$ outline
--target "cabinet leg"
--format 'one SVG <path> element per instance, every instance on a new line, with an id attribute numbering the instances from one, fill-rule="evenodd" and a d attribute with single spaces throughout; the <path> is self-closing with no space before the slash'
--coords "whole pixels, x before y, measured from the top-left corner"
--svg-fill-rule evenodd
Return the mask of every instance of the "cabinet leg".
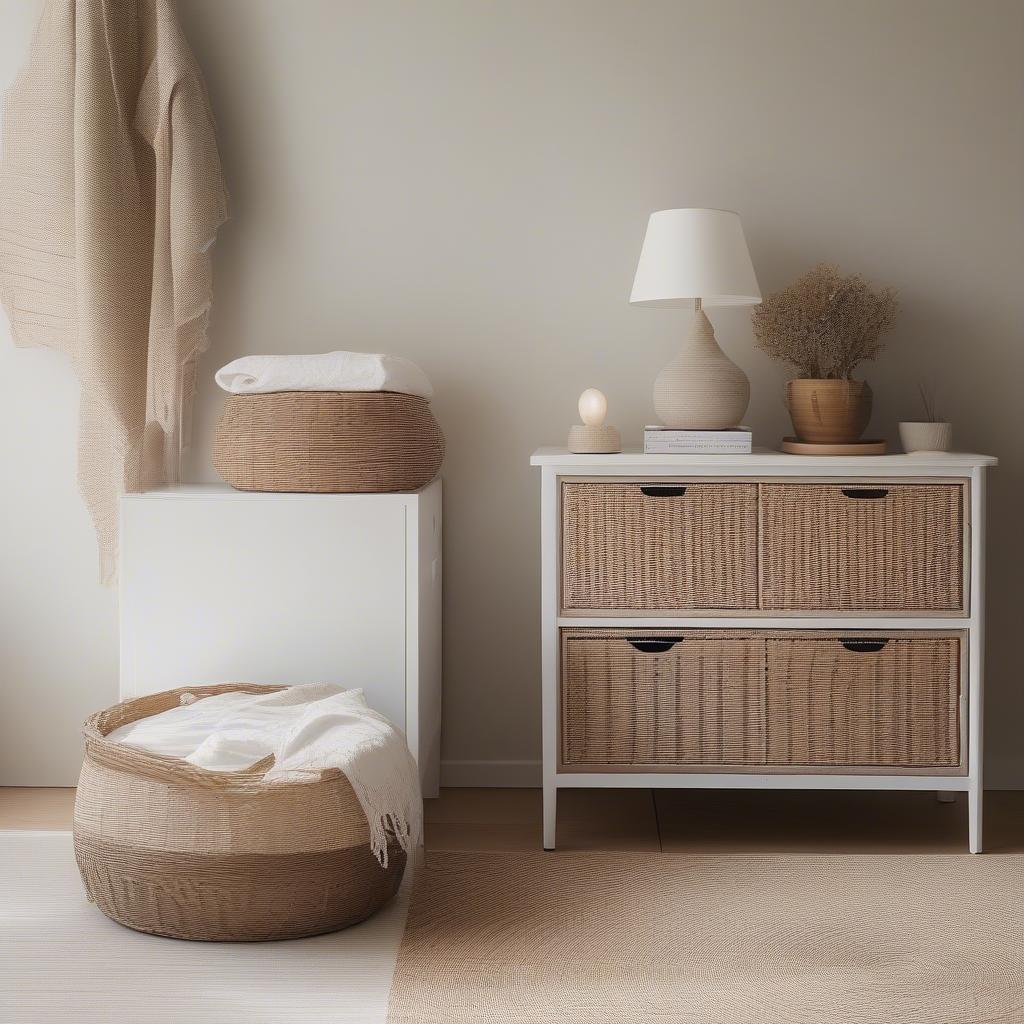
<path id="1" fill-rule="evenodd" d="M 556 845 L 556 823 L 557 789 L 553 783 L 545 782 L 543 790 L 543 849 L 548 850 L 554 850 Z"/>
<path id="2" fill-rule="evenodd" d="M 955 791 L 937 791 L 936 796 L 939 803 L 952 803 L 956 801 L 956 797 L 957 795 Z"/>
<path id="3" fill-rule="evenodd" d="M 971 853 L 982 853 L 982 790 L 970 790 L 968 795 L 969 839 L 969 848 Z"/>

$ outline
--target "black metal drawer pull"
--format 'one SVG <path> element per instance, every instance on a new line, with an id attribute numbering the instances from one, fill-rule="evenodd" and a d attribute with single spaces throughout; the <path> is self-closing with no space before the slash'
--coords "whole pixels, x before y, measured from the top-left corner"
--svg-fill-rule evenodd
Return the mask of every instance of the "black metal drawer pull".
<path id="1" fill-rule="evenodd" d="M 889 493 L 888 489 L 880 488 L 842 488 L 842 492 L 846 497 L 864 499 L 880 499 L 886 497 Z"/>
<path id="2" fill-rule="evenodd" d="M 640 487 L 641 492 L 645 495 L 651 497 L 678 497 L 682 496 L 686 493 L 687 487 L 683 486 L 657 485 L 645 485 Z"/>
<path id="3" fill-rule="evenodd" d="M 628 643 L 638 651 L 642 653 L 665 653 L 678 643 L 683 641 L 684 637 L 658 637 L 654 638 L 635 637 L 626 639 Z"/>
<path id="4" fill-rule="evenodd" d="M 856 653 L 875 653 L 885 648 L 889 641 L 887 638 L 852 637 L 853 638 L 840 638 L 840 642 L 846 650 Z"/>

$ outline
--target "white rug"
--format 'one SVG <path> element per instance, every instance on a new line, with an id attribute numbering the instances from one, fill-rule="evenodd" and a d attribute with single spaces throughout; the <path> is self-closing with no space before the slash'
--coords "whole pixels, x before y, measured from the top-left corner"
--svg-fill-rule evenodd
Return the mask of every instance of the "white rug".
<path id="1" fill-rule="evenodd" d="M 85 900 L 68 833 L 0 832 L 0 1020 L 5 1024 L 46 1024 L 72 1021 L 76 1024 L 115 1024 L 144 1021 L 148 1024 L 342 1024 L 375 1024 L 386 1021 L 388 996 L 408 907 L 408 877 L 396 899 L 371 920 L 332 935 L 286 942 L 239 944 L 187 942 L 135 933 L 110 921 Z"/>

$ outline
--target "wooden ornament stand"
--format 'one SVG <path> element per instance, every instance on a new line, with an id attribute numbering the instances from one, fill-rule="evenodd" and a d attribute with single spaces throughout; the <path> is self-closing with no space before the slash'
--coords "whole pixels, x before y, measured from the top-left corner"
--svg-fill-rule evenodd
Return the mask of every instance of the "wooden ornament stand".
<path id="1" fill-rule="evenodd" d="M 572 425 L 569 431 L 567 447 L 569 452 L 576 454 L 606 454 L 622 452 L 620 432 L 615 427 L 605 426 Z"/>

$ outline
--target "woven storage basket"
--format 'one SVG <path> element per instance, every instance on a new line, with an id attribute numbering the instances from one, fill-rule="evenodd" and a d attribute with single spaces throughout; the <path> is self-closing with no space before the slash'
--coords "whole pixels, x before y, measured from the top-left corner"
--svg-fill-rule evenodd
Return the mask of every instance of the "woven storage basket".
<path id="1" fill-rule="evenodd" d="M 228 396 L 217 429 L 212 452 L 214 469 L 234 488 L 249 491 L 340 493 L 413 491 L 429 483 L 438 473 L 444 454 L 444 437 L 425 399 L 398 393 L 283 392 L 266 394 Z"/>
<path id="2" fill-rule="evenodd" d="M 768 731 L 767 759 L 770 764 L 857 765 L 902 769 L 960 766 L 959 721 L 959 640 L 951 637 L 880 638 L 872 639 L 825 637 L 777 638 L 767 640 L 766 698 Z"/>
<path id="3" fill-rule="evenodd" d="M 956 636 L 863 637 L 820 631 L 793 635 L 774 631 L 568 629 L 562 631 L 561 718 L 561 763 L 566 770 L 695 770 L 700 767 L 732 766 L 734 770 L 753 770 L 758 764 L 802 768 L 825 766 L 830 770 L 885 769 L 895 774 L 962 768 L 960 701 L 960 639 Z"/>
<path id="4" fill-rule="evenodd" d="M 600 610 L 751 609 L 757 606 L 757 541 L 758 489 L 756 483 L 627 483 L 565 482 L 562 489 L 562 599 L 565 610 Z"/>
<path id="5" fill-rule="evenodd" d="M 563 640 L 562 724 L 564 765 L 640 765 L 663 766 L 765 763 L 764 640 L 745 634 L 722 636 L 678 632 L 673 635 L 644 631 L 627 635 L 568 634 Z"/>
<path id="6" fill-rule="evenodd" d="M 964 609 L 964 489 L 960 484 L 919 484 L 854 485 L 767 483 L 761 485 L 761 607 L 765 609 L 826 611 L 841 610 L 954 611 Z"/>
<path id="7" fill-rule="evenodd" d="M 324 772 L 318 781 L 268 785 L 262 782 L 262 764 L 247 772 L 212 773 L 176 758 L 151 753 L 106 740 L 106 735 L 119 726 L 179 706 L 182 694 L 201 696 L 231 691 L 266 692 L 282 688 L 243 684 L 226 684 L 174 690 L 125 702 L 94 715 L 84 724 L 85 756 L 75 803 L 73 848 L 89 899 L 114 921 L 140 931 L 185 939 L 247 941 L 295 938 L 337 930 L 369 917 L 397 892 L 407 857 L 395 841 L 389 844 L 388 868 L 382 868 L 370 850 L 369 824 L 347 779 L 338 771 Z"/>

